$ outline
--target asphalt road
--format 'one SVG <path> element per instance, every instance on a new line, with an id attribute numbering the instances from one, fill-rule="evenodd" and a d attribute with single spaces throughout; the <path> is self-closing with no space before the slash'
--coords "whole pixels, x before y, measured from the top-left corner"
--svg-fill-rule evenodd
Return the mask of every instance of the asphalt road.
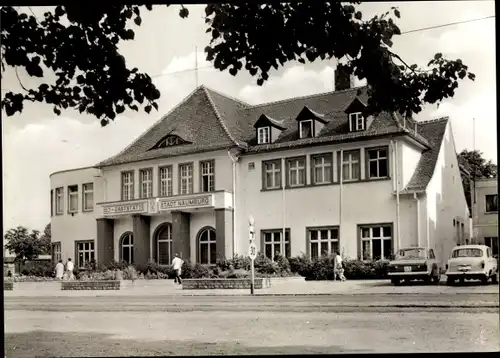
<path id="1" fill-rule="evenodd" d="M 498 294 L 443 294 L 439 295 L 427 294 L 406 294 L 402 295 L 386 294 L 356 295 L 322 295 L 270 296 L 125 296 L 69 297 L 4 297 L 4 310 L 52 311 L 67 312 L 77 311 L 86 312 L 119 312 L 123 311 L 162 312 L 219 311 L 231 312 L 248 311 L 268 311 L 319 312 L 374 311 L 378 312 L 399 310 L 409 310 L 421 308 L 429 309 L 466 310 L 489 312 L 498 312 L 499 302 Z"/>
<path id="2" fill-rule="evenodd" d="M 498 308 L 496 313 L 470 313 L 445 311 L 435 312 L 413 308 L 413 312 L 354 312 L 348 313 L 322 312 L 303 312 L 301 308 L 289 308 L 287 312 L 242 310 L 229 312 L 220 310 L 191 312 L 130 312 L 125 310 L 118 312 L 61 312 L 5 310 L 5 337 L 6 357 L 12 358 L 16 357 L 127 356 L 181 355 L 292 354 L 357 352 L 378 353 L 413 352 L 459 352 L 496 351 L 500 350 Z M 114 302 L 115 306 L 121 306 L 121 302 Z"/>

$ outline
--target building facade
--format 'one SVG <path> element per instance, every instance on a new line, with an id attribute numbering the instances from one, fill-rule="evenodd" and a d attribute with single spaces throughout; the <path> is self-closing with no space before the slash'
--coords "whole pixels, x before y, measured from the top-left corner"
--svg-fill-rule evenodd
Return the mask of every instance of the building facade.
<path id="1" fill-rule="evenodd" d="M 491 247 L 493 255 L 499 255 L 498 222 L 498 178 L 485 178 L 483 179 L 476 179 L 475 182 L 471 182 L 473 227 L 473 235 L 474 243 L 480 244 L 484 244 Z"/>
<path id="2" fill-rule="evenodd" d="M 170 264 L 173 253 L 202 264 L 214 264 L 218 258 L 248 253 L 248 218 L 254 218 L 258 249 L 273 259 L 277 251 L 292 257 L 304 253 L 313 258 L 340 250 L 345 257 L 371 259 L 390 258 L 399 248 L 411 246 L 431 246 L 441 260 L 446 260 L 452 247 L 457 244 L 456 225 L 462 228 L 463 235 L 469 235 L 468 214 L 449 118 L 418 122 L 395 113 L 382 113 L 374 117 L 366 113 L 367 92 L 365 87 L 344 90 L 259 105 L 250 105 L 201 86 L 120 153 L 99 163 L 94 167 L 54 173 L 51 177 L 53 243 L 65 259 L 74 255 L 80 268 L 89 259 L 104 264 L 114 259 L 143 264 L 151 259 L 162 264 Z"/>

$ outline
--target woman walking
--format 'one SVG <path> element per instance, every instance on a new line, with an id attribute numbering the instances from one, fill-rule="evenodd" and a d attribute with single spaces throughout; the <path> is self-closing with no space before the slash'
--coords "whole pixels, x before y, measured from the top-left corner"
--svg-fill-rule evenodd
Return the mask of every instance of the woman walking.
<path id="1" fill-rule="evenodd" d="M 339 251 L 336 252 L 335 261 L 335 273 L 338 278 L 343 282 L 347 280 L 346 279 L 344 275 L 344 268 L 342 256 L 341 256 Z"/>

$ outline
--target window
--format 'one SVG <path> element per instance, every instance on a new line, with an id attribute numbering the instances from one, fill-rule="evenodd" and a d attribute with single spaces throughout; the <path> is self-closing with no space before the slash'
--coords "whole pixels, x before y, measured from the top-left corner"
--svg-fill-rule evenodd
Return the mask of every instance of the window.
<path id="1" fill-rule="evenodd" d="M 83 211 L 92 211 L 93 209 L 93 197 L 94 199 L 93 192 L 93 183 L 87 183 L 82 185 L 83 195 Z"/>
<path id="2" fill-rule="evenodd" d="M 336 253 L 339 249 L 339 231 L 338 227 L 331 227 L 329 228 L 312 228 L 308 229 L 309 249 L 310 254 L 310 258 L 314 260 L 322 256 L 327 256 Z"/>
<path id="3" fill-rule="evenodd" d="M 306 160 L 304 156 L 299 158 L 295 158 L 287 159 L 287 172 L 288 186 L 292 187 L 303 186 L 306 184 L 305 164 Z"/>
<path id="4" fill-rule="evenodd" d="M 492 255 L 498 257 L 499 253 L 499 242 L 498 237 L 485 237 L 485 245 L 492 249 Z"/>
<path id="5" fill-rule="evenodd" d="M 214 175 L 214 171 L 215 163 L 212 159 L 211 161 L 206 161 L 200 162 L 201 187 L 201 192 L 212 192 L 215 190 L 214 181 L 215 176 Z"/>
<path id="6" fill-rule="evenodd" d="M 377 149 L 367 149 L 368 165 L 368 178 L 373 179 L 380 178 L 384 178 L 388 177 L 388 152 L 387 148 L 381 148 Z"/>
<path id="7" fill-rule="evenodd" d="M 134 264 L 134 250 L 133 235 L 131 232 L 124 233 L 120 239 L 120 259 L 130 264 Z"/>
<path id="8" fill-rule="evenodd" d="M 64 210 L 64 202 L 63 198 L 64 192 L 64 188 L 60 187 L 55 189 L 56 203 L 55 202 L 56 215 L 62 215 Z"/>
<path id="9" fill-rule="evenodd" d="M 152 193 L 153 185 L 153 174 L 152 169 L 142 169 L 139 171 L 140 189 L 140 198 L 150 198 L 154 195 Z"/>
<path id="10" fill-rule="evenodd" d="M 164 167 L 160 167 L 159 170 L 160 188 L 160 192 L 159 196 L 165 197 L 166 196 L 172 196 L 173 194 L 173 167 L 171 166 L 166 166 Z"/>
<path id="11" fill-rule="evenodd" d="M 216 264 L 217 255 L 216 246 L 216 231 L 212 228 L 203 228 L 198 235 L 198 241 L 199 245 L 198 249 L 199 255 L 199 264 Z"/>
<path id="12" fill-rule="evenodd" d="M 50 190 L 50 208 L 51 218 L 54 214 L 54 191 L 52 190 Z"/>
<path id="13" fill-rule="evenodd" d="M 90 241 L 75 241 L 76 249 L 76 266 L 81 269 L 84 268 L 91 263 L 95 261 L 95 253 L 94 240 Z"/>
<path id="14" fill-rule="evenodd" d="M 285 230 L 285 239 L 283 243 L 282 239 L 283 229 L 276 229 L 274 230 L 268 230 L 262 231 L 263 241 L 264 254 L 269 258 L 274 261 L 276 254 L 281 254 L 282 252 L 281 246 L 283 244 L 286 258 L 290 258 L 290 230 L 288 229 Z"/>
<path id="15" fill-rule="evenodd" d="M 332 153 L 327 154 L 315 155 L 311 156 L 311 169 L 312 171 L 311 176 L 311 180 L 313 184 L 324 184 L 333 182 L 332 167 Z"/>
<path id="16" fill-rule="evenodd" d="M 311 120 L 304 120 L 299 122 L 300 138 L 312 138 L 313 136 L 313 121 Z"/>
<path id="17" fill-rule="evenodd" d="M 452 254 L 452 258 L 463 257 L 482 257 L 483 255 L 483 251 L 480 249 L 474 249 L 466 248 L 464 249 L 458 249 L 453 251 Z"/>
<path id="18" fill-rule="evenodd" d="M 78 212 L 78 186 L 76 185 L 71 185 L 73 186 L 68 186 L 68 211 L 69 213 L 73 213 Z"/>
<path id="19" fill-rule="evenodd" d="M 382 259 L 391 259 L 392 253 L 392 226 L 388 225 L 377 225 L 373 226 L 360 226 L 361 238 L 361 252 L 363 260 L 373 259 L 377 260 Z"/>
<path id="20" fill-rule="evenodd" d="M 342 160 L 342 180 L 347 181 L 360 180 L 360 150 L 352 150 L 350 151 L 343 151 Z"/>
<path id="21" fill-rule="evenodd" d="M 349 123 L 350 131 L 360 131 L 365 129 L 365 122 L 364 117 L 363 117 L 361 112 L 355 112 L 357 113 L 353 113 L 349 114 Z"/>
<path id="22" fill-rule="evenodd" d="M 429 258 L 431 259 L 435 259 L 435 257 L 434 253 L 432 249 L 430 249 L 429 252 Z"/>
<path id="23" fill-rule="evenodd" d="M 281 160 L 275 160 L 271 161 L 263 162 L 263 189 L 274 189 L 281 188 Z"/>
<path id="24" fill-rule="evenodd" d="M 62 259 L 61 250 L 61 243 L 59 242 L 55 242 L 53 243 L 52 244 L 52 258 L 53 262 L 57 262 Z"/>
<path id="25" fill-rule="evenodd" d="M 258 128 L 258 144 L 266 144 L 270 142 L 270 127 L 262 127 Z"/>
<path id="26" fill-rule="evenodd" d="M 193 165 L 192 163 L 189 163 L 185 164 L 180 164 L 179 167 L 180 182 L 179 180 L 180 188 L 180 194 L 183 195 L 188 194 L 192 194 L 193 192 Z"/>
<path id="27" fill-rule="evenodd" d="M 190 143 L 186 141 L 185 141 L 179 137 L 174 135 L 169 135 L 159 141 L 152 149 L 157 149 L 164 148 L 172 146 L 180 145 Z"/>
<path id="28" fill-rule="evenodd" d="M 161 265 L 170 265 L 172 258 L 172 227 L 170 223 L 162 224 L 156 235 L 156 247 L 155 258 L 157 263 Z"/>
<path id="29" fill-rule="evenodd" d="M 127 172 L 122 172 L 122 200 L 133 200 L 134 198 L 134 173 L 133 171 L 129 171 Z"/>
<path id="30" fill-rule="evenodd" d="M 486 204 L 486 212 L 497 212 L 498 210 L 498 195 L 496 194 L 494 195 L 487 195 L 485 196 Z"/>

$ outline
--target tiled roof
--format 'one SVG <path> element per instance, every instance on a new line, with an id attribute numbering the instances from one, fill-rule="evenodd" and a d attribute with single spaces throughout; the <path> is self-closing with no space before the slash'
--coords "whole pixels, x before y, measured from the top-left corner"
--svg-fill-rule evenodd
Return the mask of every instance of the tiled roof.
<path id="1" fill-rule="evenodd" d="M 424 151 L 421 156 L 420 160 L 415 171 L 406 188 L 401 193 L 425 190 L 434 172 L 440 149 L 443 138 L 449 118 L 447 117 L 429 121 L 417 122 L 418 133 L 419 133 L 429 141 L 430 149 Z"/>
<path id="2" fill-rule="evenodd" d="M 408 119 L 404 119 L 398 114 L 382 113 L 374 118 L 368 120 L 368 128 L 361 132 L 350 132 L 345 111 L 356 97 L 363 103 L 368 103 L 367 88 L 362 87 L 295 98 L 257 105 L 252 105 L 227 96 L 201 85 L 184 100 L 120 153 L 98 164 L 99 167 L 158 158 L 176 156 L 230 148 L 236 146 L 243 148 L 247 154 L 298 147 L 360 140 L 394 134 L 406 134 L 430 149 L 425 151 L 408 188 L 427 185 L 434 168 L 442 138 L 439 134 L 443 121 L 423 123 Z M 316 138 L 300 139 L 296 119 L 298 114 L 306 108 L 319 117 L 325 119 L 325 125 Z M 256 145 L 256 131 L 253 125 L 263 114 L 285 128 L 273 144 Z M 160 140 L 169 134 L 173 134 L 192 143 L 157 149 L 149 150 Z"/>

